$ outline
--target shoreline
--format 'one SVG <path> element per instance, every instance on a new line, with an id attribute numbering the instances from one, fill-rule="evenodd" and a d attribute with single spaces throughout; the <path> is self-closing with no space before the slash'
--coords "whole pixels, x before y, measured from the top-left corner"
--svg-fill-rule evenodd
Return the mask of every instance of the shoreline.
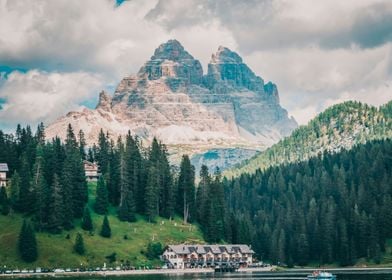
<path id="1" fill-rule="evenodd" d="M 52 277 L 69 277 L 74 276 L 79 277 L 96 276 L 100 277 L 115 276 L 144 275 L 159 275 L 168 274 L 166 275 L 175 274 L 179 275 L 190 274 L 211 274 L 215 273 L 213 268 L 196 268 L 194 269 L 160 269 L 138 270 L 110 271 L 97 271 L 75 272 L 53 273 L 55 272 L 43 273 L 28 273 L 6 274 L 0 274 L 0 278 L 22 278 L 20 277 L 29 278 Z M 236 273 L 253 273 L 257 272 L 269 275 L 284 275 L 303 274 L 311 272 L 315 270 L 324 270 L 332 272 L 348 273 L 368 273 L 366 272 L 392 273 L 392 267 L 357 268 L 353 267 L 347 268 L 328 268 L 324 269 L 316 268 L 298 268 L 284 269 L 276 271 L 276 267 L 265 267 L 263 268 L 240 268 Z"/>
<path id="2" fill-rule="evenodd" d="M 28 273 L 6 274 L 0 274 L 0 278 L 17 278 L 24 277 L 28 278 L 39 277 L 59 277 L 82 276 L 100 276 L 104 277 L 109 276 L 117 276 L 140 275 L 151 275 L 174 274 L 180 275 L 187 274 L 200 274 L 215 273 L 213 268 L 196 268 L 192 269 L 157 269 L 135 270 L 107 271 L 95 271 L 75 272 L 71 272 L 57 273 L 53 272 L 43 273 Z M 272 272 L 273 267 L 266 268 L 244 268 L 238 269 L 238 272 Z"/>

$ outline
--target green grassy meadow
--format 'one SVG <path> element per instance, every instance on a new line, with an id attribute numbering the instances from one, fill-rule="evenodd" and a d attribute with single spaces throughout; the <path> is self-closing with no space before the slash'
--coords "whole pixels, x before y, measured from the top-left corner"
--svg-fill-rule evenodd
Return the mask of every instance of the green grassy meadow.
<path id="1" fill-rule="evenodd" d="M 160 242 L 164 245 L 183 242 L 192 243 L 204 243 L 201 231 L 196 225 L 183 225 L 181 219 L 177 218 L 172 220 L 157 218 L 155 223 L 149 223 L 142 216 L 138 216 L 138 220 L 134 223 L 120 222 L 116 215 L 115 209 L 110 209 L 108 216 L 112 232 L 112 236 L 110 239 L 101 237 L 99 233 L 103 219 L 103 215 L 98 215 L 93 212 L 92 207 L 95 195 L 95 184 L 89 183 L 89 206 L 91 210 L 94 227 L 94 232 L 91 234 L 81 229 L 79 220 L 75 222 L 76 227 L 72 230 L 68 231 L 64 231 L 60 234 L 55 235 L 46 233 L 36 233 L 38 243 L 39 257 L 37 261 L 31 264 L 27 264 L 21 261 L 18 255 L 17 248 L 17 241 L 20 229 L 24 218 L 18 214 L 12 214 L 8 216 L 4 216 L 0 215 L 0 265 L 9 268 L 20 268 L 18 269 L 41 267 L 52 268 L 59 267 L 64 268 L 93 267 L 102 266 L 106 262 L 107 266 L 115 267 L 128 261 L 134 267 L 147 266 L 151 267 L 160 263 L 160 260 L 152 261 L 148 260 L 143 253 L 146 249 L 148 242 Z M 79 232 L 83 235 L 86 251 L 85 256 L 80 256 L 73 252 L 73 246 L 77 232 Z M 111 255 L 112 253 L 116 253 L 116 262 L 109 264 L 105 256 Z"/>

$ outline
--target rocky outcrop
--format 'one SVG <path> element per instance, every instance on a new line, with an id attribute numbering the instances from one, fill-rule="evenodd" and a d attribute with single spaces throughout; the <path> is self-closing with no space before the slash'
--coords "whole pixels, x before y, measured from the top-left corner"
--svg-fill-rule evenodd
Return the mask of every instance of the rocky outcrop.
<path id="1" fill-rule="evenodd" d="M 107 92 L 103 91 L 99 93 L 99 101 L 96 107 L 96 109 L 99 109 L 110 112 L 111 110 L 111 105 L 112 99 L 110 95 Z"/>
<path id="2" fill-rule="evenodd" d="M 83 129 L 90 144 L 95 141 L 101 127 L 114 137 L 125 134 L 129 130 L 143 139 L 149 141 L 155 136 L 169 145 L 188 145 L 196 149 L 200 147 L 263 147 L 271 145 L 292 131 L 297 125 L 294 119 L 289 118 L 287 111 L 280 107 L 277 86 L 270 82 L 266 83 L 246 65 L 238 54 L 221 46 L 208 64 L 208 72 L 204 76 L 200 62 L 187 52 L 177 40 L 170 40 L 157 48 L 150 60 L 145 63 L 136 74 L 126 77 L 121 81 L 112 97 L 105 92 L 101 92 L 98 105 L 94 111 L 86 109 L 81 112 L 72 112 L 56 121 L 47 128 L 48 138 L 59 134 L 64 137 L 62 130 L 70 122 L 76 130 Z"/>

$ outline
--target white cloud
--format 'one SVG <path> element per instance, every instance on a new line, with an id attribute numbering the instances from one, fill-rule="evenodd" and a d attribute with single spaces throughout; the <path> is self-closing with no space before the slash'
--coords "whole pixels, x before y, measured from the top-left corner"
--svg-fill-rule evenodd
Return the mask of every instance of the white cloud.
<path id="1" fill-rule="evenodd" d="M 0 123 L 7 127 L 12 126 L 18 123 L 27 124 L 34 124 L 41 121 L 47 122 L 52 121 L 59 116 L 64 114 L 71 110 L 79 109 L 79 104 L 84 101 L 97 95 L 99 89 L 103 87 L 102 79 L 99 75 L 84 72 L 66 73 L 49 73 L 36 70 L 32 70 L 24 73 L 14 71 L 8 77 L 0 86 L 0 98 L 7 100 L 0 112 Z"/>
<path id="2" fill-rule="evenodd" d="M 101 77 L 106 86 L 117 84 L 124 75 L 137 72 L 143 63 L 151 56 L 158 45 L 172 38 L 178 39 L 191 54 L 201 61 L 205 70 L 211 55 L 219 45 L 227 46 L 237 51 L 258 75 L 277 84 L 279 88 L 283 106 L 303 124 L 333 101 L 350 98 L 378 104 L 390 98 L 389 91 L 382 87 L 392 79 L 392 2 L 385 0 L 355 0 L 339 1 L 285 0 L 247 1 L 227 0 L 223 1 L 193 0 L 186 1 L 174 0 L 138 0 L 126 1 L 117 8 L 114 0 L 20 0 L 0 0 L 0 65 L 30 69 L 39 69 L 39 75 L 47 77 L 48 82 L 64 88 L 62 96 L 66 96 L 65 91 L 71 88 L 75 93 L 79 90 L 71 87 L 69 83 L 55 82 L 52 76 L 61 75 L 64 82 L 69 75 L 85 73 L 89 78 Z M 19 115 L 31 115 L 21 103 L 24 98 L 19 95 L 19 102 L 12 92 L 30 92 L 32 81 L 27 78 L 30 73 L 20 74 L 18 89 L 5 93 L 4 87 L 11 85 L 9 81 L 1 88 L 2 95 L 7 96 L 8 102 L 0 113 L 4 117 L 7 109 L 7 115 L 17 119 Z M 62 114 L 64 110 L 49 111 L 45 108 L 31 118 L 47 120 Z M 82 100 L 69 98 L 67 108 L 76 108 Z M 56 99 L 50 95 L 57 107 Z"/>
<path id="3" fill-rule="evenodd" d="M 344 49 L 322 49 L 314 47 L 288 49 L 284 52 L 276 50 L 256 52 L 244 58 L 255 71 L 267 79 L 277 82 L 281 97 L 281 102 L 296 119 L 299 123 L 304 124 L 313 116 L 310 112 L 318 113 L 323 110 L 330 104 L 328 100 L 345 100 L 349 99 L 362 101 L 375 105 L 379 105 L 392 98 L 388 90 L 383 90 L 388 81 L 392 80 L 392 44 L 390 43 L 377 48 L 367 49 L 352 48 Z"/>

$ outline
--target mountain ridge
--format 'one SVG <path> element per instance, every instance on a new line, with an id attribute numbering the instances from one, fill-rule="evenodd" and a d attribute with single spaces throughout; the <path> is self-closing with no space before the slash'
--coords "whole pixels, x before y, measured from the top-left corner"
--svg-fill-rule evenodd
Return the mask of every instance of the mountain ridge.
<path id="1" fill-rule="evenodd" d="M 108 132 L 114 138 L 125 134 L 129 130 L 147 143 L 155 136 L 168 145 L 185 145 L 203 147 L 204 151 L 208 147 L 248 147 L 264 149 L 290 133 L 297 125 L 296 121 L 288 116 L 287 111 L 280 106 L 277 86 L 271 82 L 266 83 L 249 68 L 238 54 L 224 47 L 220 47 L 212 57 L 205 75 L 199 61 L 189 54 L 177 40 L 170 40 L 157 48 L 151 58 L 140 69 L 136 74 L 123 77 L 113 95 L 102 91 L 96 109 L 84 109 L 78 112 L 70 112 L 47 127 L 47 139 L 56 136 L 64 138 L 63 132 L 69 122 L 76 130 L 83 129 L 88 144 L 95 144 L 100 128 Z"/>
<path id="2" fill-rule="evenodd" d="M 259 154 L 247 160 L 224 173 L 228 177 L 232 176 L 236 177 L 243 173 L 253 173 L 258 169 L 263 169 L 281 164 L 302 161 L 326 152 L 331 153 L 335 153 L 343 150 L 348 150 L 358 144 L 362 144 L 368 141 L 381 139 L 392 138 L 392 101 L 378 107 L 354 101 L 347 101 L 329 107 L 314 118 L 307 124 L 299 127 L 289 136 L 284 138 L 275 144 Z"/>

